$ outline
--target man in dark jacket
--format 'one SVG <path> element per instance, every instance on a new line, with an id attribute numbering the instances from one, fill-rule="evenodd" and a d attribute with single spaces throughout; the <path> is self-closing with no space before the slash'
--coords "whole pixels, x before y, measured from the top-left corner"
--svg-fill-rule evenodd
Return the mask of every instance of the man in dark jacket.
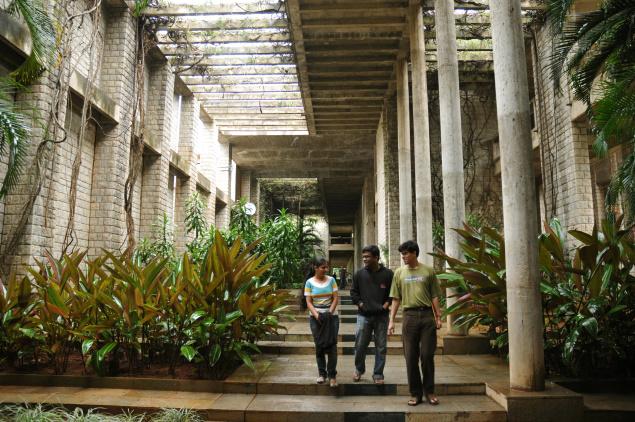
<path id="1" fill-rule="evenodd" d="M 389 294 L 391 287 L 393 272 L 379 263 L 380 253 L 379 248 L 375 245 L 369 245 L 362 248 L 362 258 L 365 266 L 354 274 L 351 292 L 352 301 L 358 308 L 355 349 L 355 369 L 353 381 L 358 382 L 365 371 L 365 360 L 368 346 L 374 333 L 375 353 L 375 362 L 373 374 L 373 379 L 376 384 L 384 384 L 383 370 L 385 365 L 387 348 L 388 308 L 390 304 Z"/>

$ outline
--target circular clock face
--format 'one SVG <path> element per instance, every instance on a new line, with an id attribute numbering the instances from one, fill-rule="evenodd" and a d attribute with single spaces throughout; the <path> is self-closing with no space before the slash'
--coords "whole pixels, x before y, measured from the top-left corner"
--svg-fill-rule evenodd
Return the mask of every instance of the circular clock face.
<path id="1" fill-rule="evenodd" d="M 245 204 L 245 211 L 247 215 L 254 215 L 256 211 L 256 207 L 254 203 L 249 202 Z"/>

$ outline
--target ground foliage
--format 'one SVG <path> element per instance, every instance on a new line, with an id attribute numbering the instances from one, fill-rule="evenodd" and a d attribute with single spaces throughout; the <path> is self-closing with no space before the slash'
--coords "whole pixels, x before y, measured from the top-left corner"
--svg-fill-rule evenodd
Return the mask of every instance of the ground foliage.
<path id="1" fill-rule="evenodd" d="M 280 328 L 279 314 L 284 308 L 285 293 L 260 280 L 269 267 L 263 254 L 252 253 L 258 243 L 244 245 L 239 238 L 229 246 L 217 232 L 215 239 L 198 264 L 185 252 L 176 267 L 172 266 L 167 258 L 155 257 L 144 263 L 138 256 L 118 255 L 108 252 L 89 260 L 84 252 L 75 252 L 57 260 L 49 255 L 23 277 L 11 277 L 6 287 L 0 285 L 0 354 L 5 364 L 17 368 L 50 362 L 59 375 L 67 370 L 70 354 L 80 353 L 87 371 L 102 375 L 117 375 L 125 365 L 128 372 L 139 373 L 153 363 L 168 364 L 172 375 L 177 366 L 187 361 L 196 363 L 200 376 L 222 378 L 241 363 L 253 367 L 251 356 L 259 351 L 255 342 Z"/>
<path id="2" fill-rule="evenodd" d="M 0 422 L 12 422 L 16 421 L 25 422 L 143 422 L 147 421 L 162 422 L 202 422 L 203 418 L 197 413 L 189 409 L 163 409 L 157 413 L 151 414 L 128 412 L 115 415 L 100 413 L 98 409 L 89 409 L 85 410 L 81 408 L 69 409 L 57 406 L 48 406 L 40 404 L 33 405 L 6 405 L 0 406 Z"/>
<path id="3" fill-rule="evenodd" d="M 265 218 L 260 224 L 256 224 L 253 217 L 246 212 L 246 200 L 242 199 L 234 204 L 231 210 L 229 227 L 218 231 L 213 225 L 209 225 L 204 215 L 204 205 L 199 194 L 195 193 L 186 201 L 184 225 L 186 233 L 191 237 L 186 246 L 192 260 L 196 263 L 200 262 L 208 248 L 212 245 L 217 233 L 230 245 L 240 238 L 243 247 L 256 242 L 253 253 L 266 255 L 266 263 L 270 266 L 260 279 L 271 283 L 277 288 L 289 288 L 303 285 L 307 271 L 317 256 L 323 253 L 321 247 L 323 242 L 319 237 L 315 228 L 317 220 L 313 218 L 302 218 L 289 213 L 284 209 L 279 210 L 275 217 Z M 143 239 L 135 253 L 145 262 L 154 257 L 164 257 L 177 266 L 172 230 L 174 226 L 164 214 L 155 225 L 152 240 Z"/>
<path id="4" fill-rule="evenodd" d="M 635 278 L 632 273 L 635 262 L 635 249 L 630 228 L 622 228 L 622 217 L 615 219 L 606 219 L 590 233 L 572 230 L 567 233 L 578 242 L 571 252 L 566 249 L 566 234 L 556 219 L 547 225 L 539 238 L 542 300 L 544 316 L 545 361 L 549 372 L 579 376 L 635 376 L 635 359 L 632 354 L 635 344 Z M 503 235 L 498 230 L 487 227 L 476 229 L 467 225 L 462 229 L 456 229 L 463 239 L 461 246 L 465 256 L 464 260 L 457 260 L 441 252 L 435 255 L 448 263 L 449 270 L 439 276 L 446 286 L 459 287 L 462 292 L 456 304 L 446 310 L 446 314 L 458 315 L 458 322 L 467 326 L 482 325 L 489 327 L 493 345 L 503 354 L 507 353 L 506 271 Z"/>

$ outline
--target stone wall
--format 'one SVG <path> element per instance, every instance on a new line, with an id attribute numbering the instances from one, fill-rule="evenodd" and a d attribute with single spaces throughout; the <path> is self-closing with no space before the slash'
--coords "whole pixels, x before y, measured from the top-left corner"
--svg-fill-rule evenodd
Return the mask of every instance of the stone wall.
<path id="1" fill-rule="evenodd" d="M 94 24 L 87 16 L 73 41 L 72 74 L 71 82 L 72 102 L 63 103 L 59 115 L 67 136 L 59 129 L 55 139 L 62 142 L 44 148 L 44 176 L 40 186 L 32 164 L 39 144 L 43 137 L 42 125 L 34 122 L 26 171 L 15 190 L 0 202 L 0 253 L 4 255 L 3 274 L 11 270 L 25 271 L 23 265 L 33 265 L 33 258 L 42 258 L 47 250 L 57 258 L 68 243 L 67 253 L 74 249 L 88 249 L 90 255 L 100 254 L 102 249 L 121 251 L 127 246 L 127 228 L 124 207 L 124 186 L 128 173 L 132 122 L 133 118 L 135 51 L 134 39 L 135 21 L 123 0 L 119 6 L 102 5 L 96 48 L 92 51 L 85 47 Z M 152 228 L 164 212 L 170 215 L 179 210 L 175 217 L 182 220 L 185 200 L 191 193 L 198 191 L 208 205 L 208 220 L 213 223 L 217 181 L 218 130 L 208 115 L 203 123 L 199 103 L 190 94 L 183 102 L 178 151 L 170 151 L 175 79 L 168 62 L 153 55 L 147 58 L 144 97 L 146 106 L 144 138 L 145 147 L 141 172 L 134 190 L 133 211 L 136 238 L 152 237 Z M 37 81 L 16 95 L 16 101 L 26 113 L 36 108 L 40 116 L 50 109 L 57 76 L 46 71 Z M 71 209 L 69 201 L 72 165 L 76 157 L 82 158 L 77 181 L 74 223 L 67 237 L 67 228 Z M 93 118 L 97 123 L 86 123 L 80 143 L 81 108 L 89 91 L 87 86 L 92 86 Z M 182 251 L 187 240 L 181 220 L 175 240 L 178 248 Z M 34 190 L 36 194 L 32 210 L 25 214 L 25 201 Z M 23 214 L 27 221 L 24 231 L 13 236 Z M 0 178 L 6 173 L 6 160 L 4 154 L 0 160 Z M 4 75 L 13 69 L 10 64 L 2 64 Z M 220 190 L 225 191 L 229 182 L 226 174 Z M 73 7 L 82 8 L 82 2 L 73 2 Z M 94 84 L 86 86 L 85 81 L 93 79 Z M 90 71 L 97 71 L 94 78 L 89 77 Z M 176 191 L 173 184 L 175 174 L 177 178 Z M 142 132 L 137 124 L 137 135 Z"/>
<path id="2" fill-rule="evenodd" d="M 567 85 L 563 79 L 563 88 L 560 93 L 554 88 L 547 62 L 552 50 L 552 38 L 546 28 L 541 28 L 536 31 L 536 41 L 534 51 L 534 81 L 535 90 L 534 107 L 541 151 L 543 187 L 542 186 L 545 215 L 540 216 L 544 219 L 558 218 L 566 229 L 576 229 L 586 231 L 592 230 L 594 215 L 593 190 L 590 163 L 589 146 L 593 139 L 585 117 L 576 115 Z"/>
<path id="3" fill-rule="evenodd" d="M 387 213 L 386 190 L 386 178 L 384 160 L 385 142 L 385 131 L 383 130 L 385 117 L 382 113 L 379 123 L 376 136 L 375 153 L 375 192 L 374 199 L 376 206 L 376 242 L 380 249 L 387 249 L 388 242 L 386 218 Z M 381 261 L 387 261 L 389 257 L 384 257 L 382 252 Z"/>
<path id="4" fill-rule="evenodd" d="M 479 215 L 486 224 L 502 226 L 502 188 L 500 176 L 496 174 L 493 149 L 498 136 L 494 85 L 483 84 L 479 91 L 469 91 L 461 90 L 461 120 L 463 144 L 465 193 L 465 203 L 466 214 Z M 443 190 L 441 148 L 441 139 L 439 123 L 438 91 L 430 91 L 429 100 L 431 156 L 431 164 L 433 187 L 433 217 L 436 222 L 443 224 Z"/>
<path id="5" fill-rule="evenodd" d="M 397 105 L 396 96 L 392 96 L 384 102 L 382 125 L 379 130 L 383 131 L 383 137 L 384 141 L 383 150 L 384 184 L 385 217 L 386 225 L 386 245 L 388 249 L 388 256 L 384 258 L 390 268 L 396 268 L 400 266 L 400 255 L 398 251 L 398 247 L 400 243 L 399 220 L 399 186 L 397 122 Z M 383 164 L 378 162 L 378 166 Z"/>

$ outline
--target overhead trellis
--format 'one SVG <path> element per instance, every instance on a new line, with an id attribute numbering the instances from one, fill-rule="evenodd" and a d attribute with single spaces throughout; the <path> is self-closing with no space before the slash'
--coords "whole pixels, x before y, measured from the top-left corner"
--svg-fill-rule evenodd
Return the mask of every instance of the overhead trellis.
<path id="1" fill-rule="evenodd" d="M 182 79 L 227 134 L 281 134 L 284 127 L 286 133 L 355 133 L 362 129 L 368 133 L 376 130 L 385 97 L 389 93 L 397 56 L 405 53 L 403 39 L 408 36 L 406 15 L 412 0 L 159 0 L 159 6 L 145 11 L 149 15 L 162 16 L 156 32 L 158 45 Z M 490 22 L 489 0 L 454 0 L 458 57 L 462 87 L 493 83 L 492 72 L 493 59 Z M 420 0 L 424 13 L 427 64 L 430 75 L 434 77 L 437 70 L 434 0 Z M 526 20 L 544 8 L 544 0 L 520 0 Z"/>
<path id="2" fill-rule="evenodd" d="M 214 117 L 220 130 L 227 134 L 307 134 L 305 114 L 286 12 L 285 1 L 273 0 L 168 0 L 159 2 L 159 7 L 148 9 L 145 14 L 169 17 L 165 25 L 159 27 L 157 33 L 158 46 L 207 112 Z"/>

